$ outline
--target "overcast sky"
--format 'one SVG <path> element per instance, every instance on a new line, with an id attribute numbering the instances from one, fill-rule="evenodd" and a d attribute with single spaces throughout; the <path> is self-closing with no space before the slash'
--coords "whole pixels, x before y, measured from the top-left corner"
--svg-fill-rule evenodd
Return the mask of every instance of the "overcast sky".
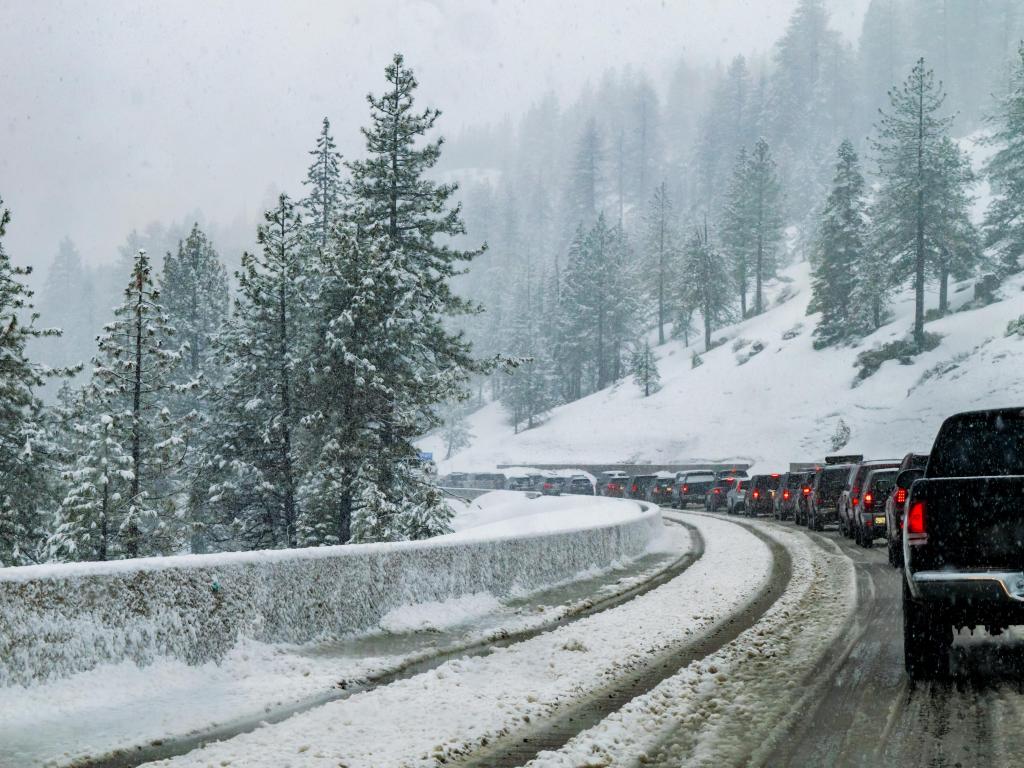
<path id="1" fill-rule="evenodd" d="M 547 89 L 571 98 L 583 82 L 618 64 L 643 65 L 657 77 L 683 53 L 696 61 L 725 61 L 737 52 L 764 51 L 780 35 L 797 0 L 337 0 L 333 2 L 187 1 L 161 2 L 6 0 L 0 19 L 0 193 L 15 217 L 6 244 L 17 261 L 48 264 L 61 237 L 69 234 L 89 261 L 108 261 L 129 230 L 154 220 L 177 221 L 199 207 L 211 219 L 226 223 L 241 215 L 253 217 L 272 185 L 296 195 L 322 116 L 330 116 L 340 148 L 347 156 L 361 152 L 358 126 L 366 122 L 365 92 L 381 90 L 383 68 L 395 50 L 403 51 L 420 79 L 423 100 L 442 109 L 441 131 L 454 135 L 460 126 L 518 114 Z M 855 40 L 866 0 L 832 0 L 834 25 Z"/>

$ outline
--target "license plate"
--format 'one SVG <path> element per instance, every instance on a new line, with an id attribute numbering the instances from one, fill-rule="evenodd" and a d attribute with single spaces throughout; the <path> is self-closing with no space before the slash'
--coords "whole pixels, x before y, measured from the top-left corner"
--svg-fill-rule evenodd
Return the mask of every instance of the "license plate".
<path id="1" fill-rule="evenodd" d="M 875 517 L 874 521 L 875 525 L 884 526 L 886 522 L 886 518 L 883 516 L 878 516 L 880 517 Z"/>

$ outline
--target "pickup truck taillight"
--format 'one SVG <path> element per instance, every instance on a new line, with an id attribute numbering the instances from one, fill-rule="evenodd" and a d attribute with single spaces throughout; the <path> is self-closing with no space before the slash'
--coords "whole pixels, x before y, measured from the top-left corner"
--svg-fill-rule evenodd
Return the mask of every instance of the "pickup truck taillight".
<path id="1" fill-rule="evenodd" d="M 926 543 L 927 539 L 927 535 L 925 517 L 925 505 L 923 501 L 917 501 L 911 507 L 907 513 L 905 527 L 908 543 L 912 545 L 918 545 Z"/>
<path id="2" fill-rule="evenodd" d="M 903 488 L 898 488 L 895 493 L 895 497 L 894 500 L 896 504 L 902 505 L 906 503 L 907 497 L 907 489 Z"/>
<path id="3" fill-rule="evenodd" d="M 869 492 L 864 496 L 863 501 L 864 507 L 871 507 L 874 501 L 873 494 Z"/>

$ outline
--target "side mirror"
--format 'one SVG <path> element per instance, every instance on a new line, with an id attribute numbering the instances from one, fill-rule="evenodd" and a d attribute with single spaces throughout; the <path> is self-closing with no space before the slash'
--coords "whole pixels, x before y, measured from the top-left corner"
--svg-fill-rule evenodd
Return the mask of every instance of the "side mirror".
<path id="1" fill-rule="evenodd" d="M 918 468 L 914 468 L 904 470 L 898 474 L 895 481 L 896 487 L 904 489 L 909 489 L 913 482 L 923 477 L 925 470 Z"/>

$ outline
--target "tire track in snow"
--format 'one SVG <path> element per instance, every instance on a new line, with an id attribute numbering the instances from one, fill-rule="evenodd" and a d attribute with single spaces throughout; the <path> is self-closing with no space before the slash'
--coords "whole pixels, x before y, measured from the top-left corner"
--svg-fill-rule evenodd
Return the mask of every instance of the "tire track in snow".
<path id="1" fill-rule="evenodd" d="M 226 740 L 255 730 L 265 725 L 279 723 L 295 715 L 403 680 L 436 668 L 453 659 L 488 655 L 497 649 L 511 646 L 536 636 L 621 606 L 677 578 L 704 555 L 705 542 L 698 529 L 682 520 L 663 518 L 666 523 L 685 528 L 690 538 L 690 547 L 686 552 L 649 578 L 606 597 L 595 600 L 586 599 L 567 607 L 560 617 L 528 629 L 511 632 L 500 630 L 483 640 L 462 646 L 448 647 L 440 653 L 399 665 L 383 674 L 336 689 L 263 713 L 257 717 L 244 717 L 173 739 L 160 740 L 138 748 L 117 751 L 100 757 L 79 759 L 66 764 L 66 768 L 136 768 L 146 763 L 180 756 L 213 742 Z"/>
<path id="2" fill-rule="evenodd" d="M 710 631 L 695 639 L 686 638 L 642 666 L 573 704 L 565 707 L 559 715 L 529 730 L 513 732 L 475 751 L 464 759 L 451 763 L 459 768 L 517 768 L 533 760 L 541 753 L 559 750 L 572 739 L 620 709 L 636 697 L 648 692 L 692 663 L 716 652 L 756 624 L 782 594 L 788 585 L 792 574 L 792 561 L 789 553 L 784 546 L 755 527 L 734 521 L 766 544 L 772 556 L 772 569 L 769 579 L 763 587 L 741 611 L 725 618 Z M 679 517 L 666 518 L 682 523 Z"/>

